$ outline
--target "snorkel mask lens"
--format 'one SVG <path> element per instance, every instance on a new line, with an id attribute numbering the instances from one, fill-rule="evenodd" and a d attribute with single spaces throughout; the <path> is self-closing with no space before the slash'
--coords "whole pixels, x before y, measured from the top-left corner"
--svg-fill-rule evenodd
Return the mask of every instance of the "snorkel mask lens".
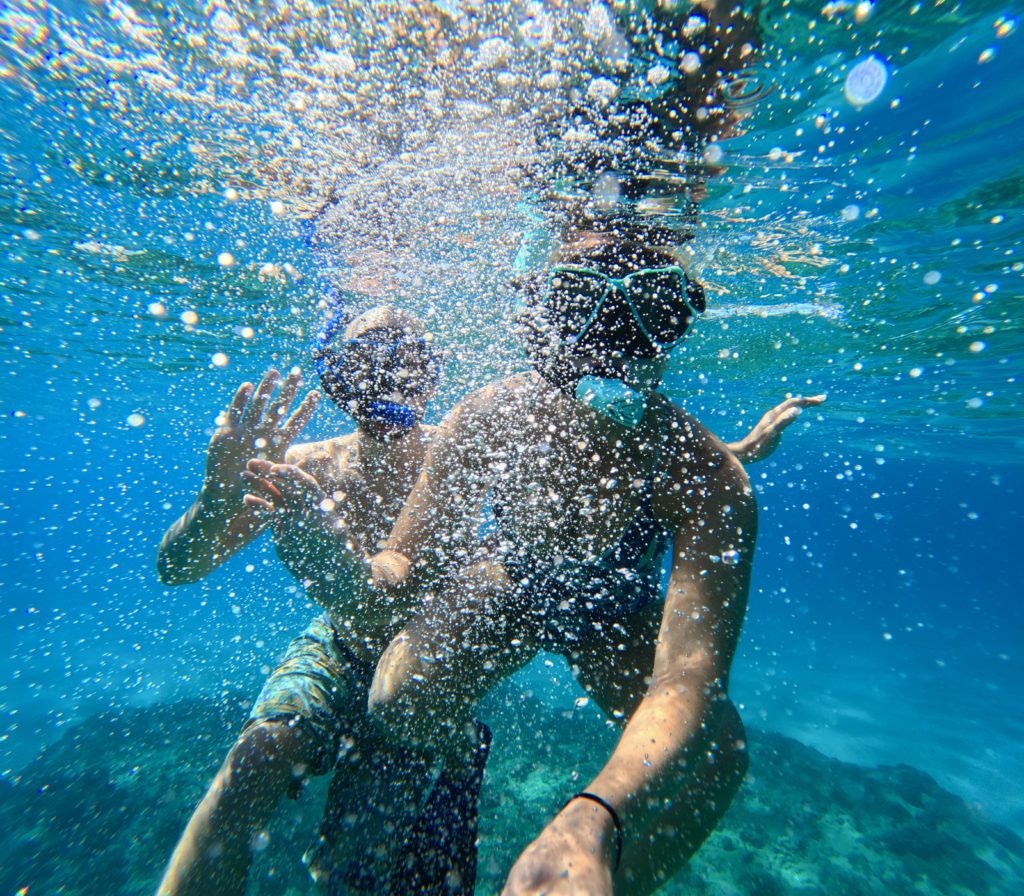
<path id="1" fill-rule="evenodd" d="M 582 338 L 597 319 L 610 294 L 615 290 L 623 297 L 633 319 L 652 347 L 659 350 L 672 348 L 684 337 L 697 313 L 704 311 L 706 304 L 703 289 L 698 283 L 690 280 L 682 268 L 675 266 L 642 269 L 617 280 L 598 271 L 583 267 L 566 265 L 553 268 L 549 276 L 549 289 L 543 301 L 552 319 L 557 322 L 562 334 L 573 341 Z"/>
<path id="2" fill-rule="evenodd" d="M 413 398 L 434 388 L 439 382 L 443 357 L 423 338 L 400 338 L 388 339 L 383 335 L 377 338 L 361 337 L 314 350 L 316 368 L 325 392 L 342 409 L 354 414 L 376 407 L 378 412 L 384 405 L 402 407 L 398 397 Z M 408 414 L 384 413 L 382 422 L 392 422 L 405 428 L 416 422 L 414 417 L 409 423 Z M 381 419 L 382 412 L 372 414 L 374 419 Z"/>

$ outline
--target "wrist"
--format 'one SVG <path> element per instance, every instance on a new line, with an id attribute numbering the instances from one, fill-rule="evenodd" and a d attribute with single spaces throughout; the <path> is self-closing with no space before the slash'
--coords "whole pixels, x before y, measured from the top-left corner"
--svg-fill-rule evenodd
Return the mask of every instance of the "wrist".
<path id="1" fill-rule="evenodd" d="M 586 791 L 571 798 L 562 809 L 559 819 L 579 837 L 589 843 L 613 873 L 617 871 L 621 856 L 623 832 L 616 812 L 606 801 Z"/>

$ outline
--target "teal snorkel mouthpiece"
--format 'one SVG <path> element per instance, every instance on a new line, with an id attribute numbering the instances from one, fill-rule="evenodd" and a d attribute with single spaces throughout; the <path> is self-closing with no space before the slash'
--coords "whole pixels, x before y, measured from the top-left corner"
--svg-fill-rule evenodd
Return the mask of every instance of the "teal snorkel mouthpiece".
<path id="1" fill-rule="evenodd" d="M 647 397 L 644 393 L 632 388 L 620 380 L 616 379 L 592 376 L 584 376 L 578 383 L 575 390 L 575 396 L 580 402 L 625 428 L 634 429 L 640 424 L 646 410 Z"/>

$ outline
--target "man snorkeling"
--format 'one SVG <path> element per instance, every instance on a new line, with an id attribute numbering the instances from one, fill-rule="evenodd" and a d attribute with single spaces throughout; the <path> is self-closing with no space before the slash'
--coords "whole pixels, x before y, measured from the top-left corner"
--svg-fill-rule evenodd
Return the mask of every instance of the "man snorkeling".
<path id="1" fill-rule="evenodd" d="M 283 378 L 271 370 L 256 387 L 244 383 L 224 413 L 209 446 L 204 486 L 192 507 L 166 532 L 158 553 L 158 572 L 167 585 L 198 581 L 272 525 L 279 556 L 324 611 L 293 643 L 265 684 L 240 735 L 179 840 L 159 888 L 159 894 L 243 894 L 252 858 L 252 843 L 284 794 L 298 796 L 305 776 L 323 774 L 338 766 L 329 799 L 359 821 L 347 827 L 334 816 L 325 821 L 324 836 L 344 839 L 348 864 L 336 869 L 334 849 L 313 856 L 313 873 L 337 878 L 336 893 L 471 893 L 475 876 L 476 804 L 490 735 L 481 725 L 470 763 L 456 779 L 443 773 L 407 819 L 391 818 L 390 792 L 401 785 L 406 764 L 417 760 L 408 751 L 386 748 L 366 725 L 367 692 L 377 657 L 409 613 L 398 605 L 367 598 L 367 571 L 354 559 L 386 537 L 422 465 L 431 430 L 420 422 L 441 375 L 442 359 L 419 320 L 397 308 L 382 306 L 366 311 L 347 324 L 341 313 L 328 320 L 315 339 L 314 358 L 324 392 L 357 421 L 354 434 L 317 443 L 291 444 L 315 410 L 319 396 L 311 392 L 290 416 L 287 412 L 302 383 L 297 370 Z M 385 822 L 408 834 L 385 856 L 376 848 Z"/>
<path id="2" fill-rule="evenodd" d="M 386 305 L 363 313 L 346 326 L 342 315 L 331 317 L 316 335 L 313 357 L 325 392 L 358 423 L 355 434 L 312 444 L 292 444 L 317 407 L 319 395 L 312 392 L 288 415 L 301 384 L 299 373 L 269 372 L 256 387 L 244 383 L 224 413 L 209 446 L 204 484 L 193 506 L 166 532 L 158 556 L 158 572 L 166 585 L 197 582 L 272 526 L 279 555 L 325 611 L 292 644 L 263 689 L 237 742 L 186 827 L 160 885 L 160 894 L 243 893 L 251 861 L 251 845 L 284 794 L 297 795 L 304 777 L 337 769 L 313 871 L 335 881 L 333 892 L 471 892 L 475 875 L 476 804 L 489 735 L 479 726 L 457 773 L 441 773 L 425 806 L 416 803 L 404 820 L 393 816 L 392 793 L 417 755 L 384 750 L 365 724 L 366 690 L 381 651 L 412 611 L 411 600 L 386 602 L 368 586 L 363 546 L 378 546 L 388 533 L 421 469 L 433 429 L 420 422 L 440 376 L 441 359 L 419 320 Z M 790 399 L 768 412 L 746 438 L 728 447 L 749 463 L 768 455 L 807 399 Z M 390 851 L 359 841 L 348 825 L 354 805 L 387 818 L 390 830 L 412 832 Z M 338 868 L 333 840 L 343 839 L 357 860 Z M 378 834 L 385 829 L 380 818 L 363 818 L 360 831 Z"/>
<path id="3" fill-rule="evenodd" d="M 419 613 L 388 647 L 377 668 L 370 699 L 371 716 L 390 736 L 446 757 L 459 753 L 476 702 L 495 682 L 525 664 L 541 649 L 565 655 L 580 684 L 623 729 L 619 744 L 599 775 L 569 801 L 516 862 L 506 882 L 505 894 L 651 893 L 699 848 L 730 804 L 747 767 L 743 724 L 727 693 L 729 672 L 744 616 L 757 527 L 756 502 L 744 469 L 732 452 L 694 418 L 657 391 L 668 357 L 705 306 L 701 288 L 686 276 L 675 253 L 610 234 L 579 233 L 556 253 L 546 274 L 533 283 L 518 319 L 534 371 L 497 382 L 460 401 L 432 440 L 423 471 L 386 545 L 371 562 L 376 586 L 389 594 L 427 593 Z M 487 501 L 497 524 L 478 546 L 474 529 Z M 662 587 L 662 559 L 672 551 L 667 589 Z M 782 416 L 823 399 L 796 399 Z"/>

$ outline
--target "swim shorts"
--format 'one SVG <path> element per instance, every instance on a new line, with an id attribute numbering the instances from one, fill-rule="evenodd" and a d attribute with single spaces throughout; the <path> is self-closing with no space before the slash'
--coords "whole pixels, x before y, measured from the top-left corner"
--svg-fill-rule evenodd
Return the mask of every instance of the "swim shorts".
<path id="1" fill-rule="evenodd" d="M 255 702 L 243 730 L 255 724 L 274 721 L 300 726 L 313 738 L 316 745 L 316 760 L 310 772 L 315 775 L 324 774 L 332 768 L 337 757 L 340 740 L 345 735 L 354 736 L 365 726 L 368 692 L 374 671 L 373 665 L 361 659 L 341 641 L 327 613 L 313 619 L 307 628 L 291 642 L 282 660 L 268 678 Z"/>

